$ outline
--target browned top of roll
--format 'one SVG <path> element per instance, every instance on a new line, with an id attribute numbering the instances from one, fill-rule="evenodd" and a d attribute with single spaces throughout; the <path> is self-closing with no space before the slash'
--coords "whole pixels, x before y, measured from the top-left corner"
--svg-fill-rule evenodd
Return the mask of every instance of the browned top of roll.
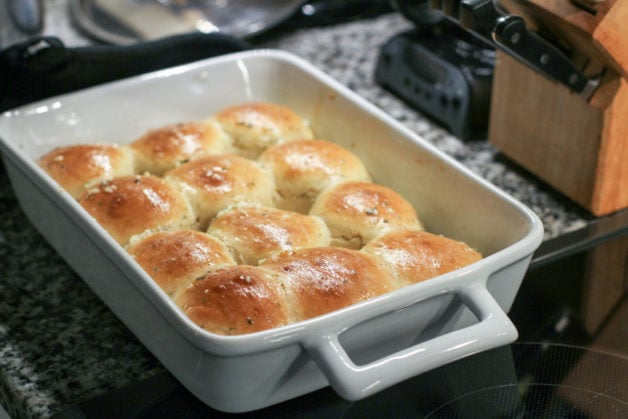
<path id="1" fill-rule="evenodd" d="M 344 247 L 358 249 L 372 239 L 388 232 L 407 229 L 419 230 L 423 228 L 412 205 L 395 191 L 382 185 L 367 182 L 347 181 L 338 184 L 322 192 L 311 209 L 310 214 L 319 216 L 326 222 L 332 234 L 332 244 Z"/>
<path id="2" fill-rule="evenodd" d="M 158 229 L 185 228 L 191 226 L 194 218 L 189 206 L 180 193 L 167 182 L 158 177 L 137 175 L 116 178 L 98 183 L 89 189 L 79 198 L 79 202 L 111 235 L 120 245 L 125 245 L 132 236 L 150 229 Z"/>
<path id="3" fill-rule="evenodd" d="M 65 190 L 77 199 L 85 190 L 85 185 L 91 181 L 110 178 L 117 176 L 132 175 L 134 171 L 133 155 L 128 148 L 115 145 L 101 144 L 82 144 L 57 148 L 44 156 L 39 161 L 39 165 Z"/>
<path id="4" fill-rule="evenodd" d="M 387 234 L 367 244 L 361 251 L 374 255 L 388 269 L 392 276 L 398 280 L 400 286 L 416 283 L 454 270 L 478 261 L 482 258 L 481 254 L 464 243 L 439 235 L 433 234 L 423 231 L 400 231 Z"/>
<path id="5" fill-rule="evenodd" d="M 190 319 L 204 329 L 214 333 L 226 335 L 235 335 L 256 332 L 288 324 L 291 320 L 285 305 L 284 293 L 276 273 L 257 267 L 242 265 L 237 265 L 218 269 L 193 282 L 191 286 L 181 292 L 175 301 Z"/>
<path id="6" fill-rule="evenodd" d="M 178 291 L 209 271 L 225 265 L 235 265 L 235 261 L 221 242 L 204 233 L 192 230 L 178 230 L 159 232 L 132 240 L 128 248 L 128 252 L 138 263 L 169 296 L 173 296 Z"/>
<path id="7" fill-rule="evenodd" d="M 292 110 L 286 107 L 277 104 L 258 102 L 251 102 L 225 108 L 216 114 L 214 118 L 231 138 L 233 146 L 242 155 L 251 158 L 256 158 L 268 147 L 278 143 L 300 139 L 312 138 L 313 134 L 307 122 Z"/>
<path id="8" fill-rule="evenodd" d="M 166 173 L 165 178 L 173 181 L 186 196 L 193 206 L 200 223 L 200 228 L 204 230 L 208 227 L 210 220 L 220 211 L 233 204 L 240 202 L 250 202 L 271 206 L 273 202 L 274 192 L 274 181 L 271 174 L 263 169 L 254 161 L 238 156 L 225 154 L 223 155 L 213 155 L 193 160 Z"/>
<path id="9" fill-rule="evenodd" d="M 285 211 L 270 207 L 235 206 L 219 213 L 210 226 L 208 232 L 216 236 L 237 254 L 236 259 L 241 263 L 253 265 L 257 265 L 259 261 L 281 251 L 310 247 L 325 246 L 329 244 L 330 236 L 328 229 L 321 219 L 289 211 Z"/>
<path id="10" fill-rule="evenodd" d="M 187 160 L 195 154 L 206 153 L 218 154 L 228 151 L 229 140 L 219 127 L 215 123 L 209 122 L 189 122 L 173 124 L 149 131 L 129 145 L 137 155 L 136 168 L 137 172 L 142 173 L 146 171 L 159 176 L 166 171 Z"/>
<path id="11" fill-rule="evenodd" d="M 335 247 L 322 247 L 283 252 L 261 263 L 260 266 L 282 273 L 287 279 L 289 298 L 291 302 L 293 312 L 297 320 L 302 320 L 324 314 L 393 290 L 394 286 L 372 256 L 359 251 Z"/>
<path id="12" fill-rule="evenodd" d="M 321 191 L 344 179 L 364 181 L 371 181 L 370 176 L 360 159 L 348 150 L 334 143 L 323 140 L 298 140 L 273 146 L 267 150 L 259 157 L 259 161 L 268 165 L 273 171 L 280 200 L 277 205 L 281 208 L 304 213 L 308 212 L 312 204 Z"/>

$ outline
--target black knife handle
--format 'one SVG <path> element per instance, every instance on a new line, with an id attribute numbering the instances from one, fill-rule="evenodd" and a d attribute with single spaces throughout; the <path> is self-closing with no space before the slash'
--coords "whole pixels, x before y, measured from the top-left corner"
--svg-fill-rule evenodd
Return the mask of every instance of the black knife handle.
<path id="1" fill-rule="evenodd" d="M 579 93 L 587 86 L 588 78 L 579 71 L 573 64 L 570 59 L 557 48 L 539 36 L 529 31 L 522 17 L 514 15 L 499 17 L 493 33 L 496 44 L 537 71 Z"/>

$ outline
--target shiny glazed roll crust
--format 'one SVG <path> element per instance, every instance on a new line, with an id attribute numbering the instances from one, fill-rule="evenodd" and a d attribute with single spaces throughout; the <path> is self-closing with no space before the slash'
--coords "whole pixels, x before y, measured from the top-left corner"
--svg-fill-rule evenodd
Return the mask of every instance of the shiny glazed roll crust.
<path id="1" fill-rule="evenodd" d="M 141 173 L 148 172 L 155 175 L 160 176 L 166 171 L 186 161 L 195 155 L 206 153 L 219 154 L 228 151 L 229 139 L 215 122 L 209 121 L 205 122 L 189 122 L 173 124 L 149 131 L 129 145 L 136 155 L 136 172 Z"/>
<path id="2" fill-rule="evenodd" d="M 57 148 L 44 156 L 39 161 L 39 165 L 65 190 L 77 199 L 86 189 L 86 185 L 90 182 L 112 178 L 117 176 L 134 175 L 134 163 L 133 154 L 127 147 L 104 144 L 82 144 Z"/>
<path id="3" fill-rule="evenodd" d="M 175 298 L 175 302 L 191 320 L 204 329 L 211 332 L 224 335 L 236 335 L 255 332 L 285 325 L 292 321 L 285 302 L 285 294 L 278 274 L 259 267 L 243 265 L 236 265 L 215 270 L 209 273 L 195 281 Z"/>
<path id="4" fill-rule="evenodd" d="M 398 282 L 400 286 L 416 283 L 460 268 L 475 262 L 482 258 L 481 254 L 464 243 L 439 235 L 433 234 L 423 231 L 400 231 L 385 235 L 367 244 L 362 250 L 374 256 Z"/>
<path id="5" fill-rule="evenodd" d="M 271 206 L 274 199 L 274 182 L 272 176 L 269 172 L 262 169 L 258 163 L 239 156 L 224 154 L 225 155 L 208 156 L 191 161 L 176 168 L 166 173 L 165 178 L 171 180 L 177 186 L 190 202 L 194 209 L 201 229 L 206 230 L 210 222 L 218 212 L 234 204 L 241 202 L 248 202 Z"/>
<path id="6" fill-rule="evenodd" d="M 313 133 L 308 123 L 291 109 L 276 104 L 256 102 L 232 106 L 224 109 L 214 115 L 214 119 L 220 124 L 224 131 L 228 134 L 237 153 L 249 158 L 256 158 L 266 149 L 272 145 L 293 140 L 313 138 Z"/>
<path id="7" fill-rule="evenodd" d="M 322 247 L 283 252 L 261 263 L 260 266 L 280 273 L 285 276 L 289 300 L 296 320 L 303 320 L 324 314 L 371 298 L 393 290 L 394 285 L 372 256 L 360 251 L 335 247 Z"/>
<path id="8" fill-rule="evenodd" d="M 332 245 L 356 249 L 360 248 L 373 239 L 389 232 L 403 230 L 422 230 L 422 226 L 412 205 L 396 192 L 382 185 L 364 182 L 347 181 L 338 184 L 322 192 L 313 205 L 310 214 L 321 217 L 326 223 L 332 235 Z"/>
<path id="9" fill-rule="evenodd" d="M 304 213 L 308 212 L 321 191 L 343 180 L 354 180 L 370 182 L 370 176 L 360 159 L 348 150 L 334 143 L 323 140 L 298 140 L 273 146 L 267 150 L 259 157 L 259 161 L 269 166 L 274 174 L 278 196 L 277 207 L 293 211 Z"/>
<path id="10" fill-rule="evenodd" d="M 269 207 L 234 206 L 218 214 L 209 227 L 208 232 L 217 237 L 233 252 L 237 261 L 244 264 L 257 265 L 259 261 L 281 251 L 312 247 L 327 246 L 330 240 L 330 234 L 325 224 L 321 219 L 289 211 L 285 211 Z"/>
<path id="11" fill-rule="evenodd" d="M 172 124 L 145 133 L 128 147 L 112 145 L 80 145 L 57 149 L 40 159 L 39 164 L 95 218 L 129 253 L 195 324 L 215 334 L 237 335 L 270 329 L 329 313 L 422 280 L 454 270 L 479 260 L 482 256 L 464 243 L 420 231 L 424 229 L 412 205 L 392 189 L 373 183 L 359 157 L 335 143 L 314 138 L 308 122 L 286 107 L 268 103 L 245 103 L 224 109 L 204 121 Z"/>
<path id="12" fill-rule="evenodd" d="M 204 233 L 192 230 L 179 230 L 175 231 L 166 231 L 132 238 L 127 251 L 138 263 L 167 294 L 172 297 L 180 290 L 188 286 L 196 279 L 211 271 L 223 266 L 236 264 L 228 251 L 220 241 Z"/>
<path id="13" fill-rule="evenodd" d="M 79 202 L 110 234 L 120 244 L 125 246 L 132 236 L 154 229 L 162 230 L 188 228 L 193 224 L 194 216 L 188 203 L 178 191 L 169 183 L 158 177 L 135 175 L 115 178 L 98 183 L 91 187 L 79 198 Z"/>

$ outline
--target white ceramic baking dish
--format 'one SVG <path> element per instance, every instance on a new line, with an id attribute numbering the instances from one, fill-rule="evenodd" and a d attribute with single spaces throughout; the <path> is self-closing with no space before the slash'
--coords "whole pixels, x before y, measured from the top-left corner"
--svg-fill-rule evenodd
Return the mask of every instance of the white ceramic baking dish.
<path id="1" fill-rule="evenodd" d="M 351 400 L 363 398 L 403 380 L 468 355 L 515 341 L 517 332 L 505 313 L 511 306 L 532 255 L 542 239 L 542 224 L 530 210 L 478 177 L 413 134 L 382 111 L 300 59 L 285 52 L 266 50 L 233 54 L 140 76 L 35 103 L 4 113 L 0 119 L 0 145 L 8 172 L 22 209 L 37 228 L 94 291 L 181 383 L 207 404 L 222 411 L 239 412 L 262 408 L 330 385 L 342 396 Z M 256 334 L 228 337 L 211 334 L 195 326 L 86 212 L 36 165 L 36 159 L 56 146 L 89 142 L 130 142 L 146 130 L 169 123 L 205 118 L 223 107 L 251 100 L 276 102 L 289 107 L 310 120 L 318 137 L 337 142 L 355 152 L 366 164 L 375 181 L 394 188 L 414 204 L 427 230 L 465 241 L 482 252 L 487 257 L 470 266 L 321 317 Z"/>

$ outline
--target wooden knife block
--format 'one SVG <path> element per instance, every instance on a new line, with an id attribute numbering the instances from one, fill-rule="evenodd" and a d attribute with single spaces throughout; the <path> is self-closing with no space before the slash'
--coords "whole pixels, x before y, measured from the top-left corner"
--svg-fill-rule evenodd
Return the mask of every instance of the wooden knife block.
<path id="1" fill-rule="evenodd" d="M 628 27 L 628 0 L 607 0 L 594 15 L 563 0 L 517 0 L 525 6 L 524 12 L 535 17 L 540 28 L 555 30 L 555 38 L 572 44 L 579 54 L 588 56 L 585 72 L 605 69 L 598 88 L 588 100 L 559 83 L 551 80 L 502 51 L 498 51 L 494 74 L 488 140 L 507 156 L 597 216 L 605 215 L 628 206 L 628 38 L 625 34 Z"/>

